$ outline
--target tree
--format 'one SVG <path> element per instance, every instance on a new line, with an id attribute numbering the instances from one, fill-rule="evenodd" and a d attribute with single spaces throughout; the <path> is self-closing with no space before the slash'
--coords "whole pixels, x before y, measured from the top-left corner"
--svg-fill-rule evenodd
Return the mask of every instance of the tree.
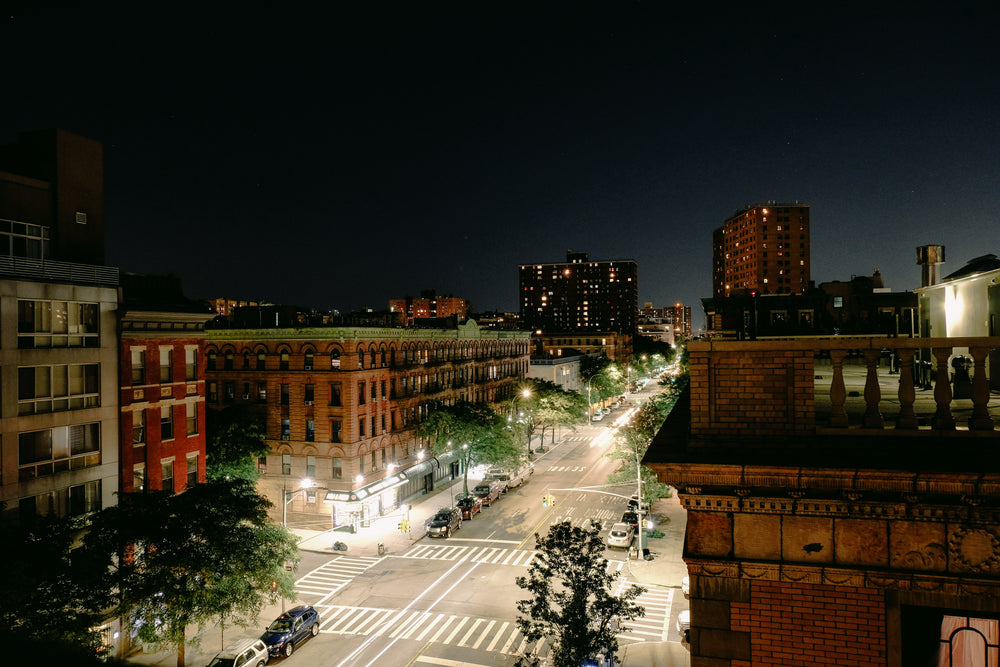
<path id="1" fill-rule="evenodd" d="M 256 460 L 270 452 L 270 448 L 265 442 L 266 432 L 255 415 L 245 405 L 233 405 L 220 410 L 210 410 L 207 419 L 206 446 L 206 474 L 208 479 L 241 478 L 256 481 L 259 477 Z"/>
<path id="2" fill-rule="evenodd" d="M 529 407 L 531 411 L 533 426 L 541 428 L 541 439 L 544 444 L 546 431 L 550 431 L 554 436 L 556 428 L 560 426 L 572 426 L 585 420 L 587 405 L 586 398 L 578 392 L 572 390 L 568 391 L 558 384 L 544 380 L 534 380 L 535 387 L 533 391 L 534 399 Z"/>
<path id="3" fill-rule="evenodd" d="M 545 537 L 535 534 L 537 555 L 529 567 L 527 576 L 516 577 L 516 584 L 534 597 L 516 602 L 518 611 L 517 626 L 528 641 L 548 640 L 551 646 L 550 658 L 552 667 L 577 667 L 598 654 L 616 655 L 619 647 L 617 633 L 629 630 L 622 623 L 644 616 L 645 609 L 633 601 L 647 589 L 633 584 L 618 596 L 612 595 L 612 586 L 619 576 L 618 572 L 608 573 L 600 524 L 592 521 L 589 528 L 574 527 L 567 521 L 552 525 Z M 530 658 L 520 664 L 538 664 Z"/>
<path id="4" fill-rule="evenodd" d="M 0 634 L 8 659 L 46 665 L 46 656 L 62 656 L 66 664 L 80 664 L 89 659 L 95 659 L 100 647 L 100 638 L 93 628 L 103 620 L 99 608 L 90 604 L 78 578 L 74 577 L 70 552 L 81 528 L 81 521 L 48 515 L 36 517 L 19 525 L 5 526 L 5 546 L 0 552 L 0 569 L 4 574 L 4 583 L 0 600 Z"/>
<path id="5" fill-rule="evenodd" d="M 452 405 L 440 405 L 433 409 L 417 427 L 417 436 L 428 439 L 434 453 L 439 454 L 453 449 L 460 452 L 464 472 L 463 483 L 464 494 L 468 495 L 468 473 L 470 468 L 481 465 L 517 466 L 522 459 L 522 453 L 512 430 L 507 427 L 506 418 L 498 414 L 485 403 L 473 403 L 466 401 L 459 401 Z"/>
<path id="6" fill-rule="evenodd" d="M 116 506 L 106 508 L 93 517 L 90 528 L 74 558 L 86 569 L 95 601 L 134 624 L 141 640 L 157 648 L 176 647 L 178 667 L 184 667 L 187 627 L 221 617 L 242 624 L 254 624 L 264 603 L 295 595 L 292 574 L 283 567 L 286 561 L 298 561 L 295 539 L 282 527 L 267 522 L 269 501 L 255 493 L 253 483 L 236 477 L 195 486 L 176 496 L 165 492 L 123 494 Z"/>

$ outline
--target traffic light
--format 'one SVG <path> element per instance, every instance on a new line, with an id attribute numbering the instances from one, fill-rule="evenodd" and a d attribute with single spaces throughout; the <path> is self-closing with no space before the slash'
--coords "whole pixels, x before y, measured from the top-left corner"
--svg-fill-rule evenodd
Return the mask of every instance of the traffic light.
<path id="1" fill-rule="evenodd" d="M 399 527 L 400 533 L 410 533 L 410 522 L 407 518 L 399 522 Z"/>
<path id="2" fill-rule="evenodd" d="M 550 507 L 554 506 L 555 502 L 555 498 L 551 494 L 547 494 L 543 496 L 543 507 Z"/>
<path id="3" fill-rule="evenodd" d="M 404 524 L 404 523 L 402 520 L 398 522 L 397 527 L 397 533 L 401 534 L 405 531 L 403 530 Z"/>

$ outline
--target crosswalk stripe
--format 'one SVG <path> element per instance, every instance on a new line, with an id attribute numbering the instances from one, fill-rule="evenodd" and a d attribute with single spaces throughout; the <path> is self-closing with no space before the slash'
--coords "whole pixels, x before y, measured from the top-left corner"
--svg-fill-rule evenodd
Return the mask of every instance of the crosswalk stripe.
<path id="1" fill-rule="evenodd" d="M 478 649 L 480 645 L 485 639 L 489 634 L 490 631 L 496 623 L 496 620 L 491 620 L 487 626 L 474 644 L 470 648 L 474 649 Z"/>
<path id="2" fill-rule="evenodd" d="M 494 647 L 499 641 L 510 624 L 509 622 L 503 622 L 503 623 L 500 629 L 495 635 L 493 641 L 489 644 L 485 650 L 489 651 L 493 651 Z"/>
<path id="3" fill-rule="evenodd" d="M 486 620 L 484 619 L 480 618 L 476 619 L 468 631 L 458 643 L 458 646 L 465 646 L 467 642 L 470 637 L 475 631 L 478 626 Z"/>

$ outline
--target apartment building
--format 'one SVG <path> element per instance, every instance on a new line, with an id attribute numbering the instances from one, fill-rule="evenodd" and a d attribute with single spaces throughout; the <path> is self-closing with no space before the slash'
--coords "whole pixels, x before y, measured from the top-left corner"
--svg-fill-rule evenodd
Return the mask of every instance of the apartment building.
<path id="1" fill-rule="evenodd" d="M 713 232 L 713 297 L 720 298 L 741 294 L 789 294 L 804 293 L 810 285 L 810 208 L 808 204 L 770 202 L 746 207 L 736 212 Z"/>
<path id="2" fill-rule="evenodd" d="M 279 511 L 307 521 L 361 527 L 368 519 L 394 509 L 404 499 L 433 489 L 436 482 L 460 475 L 457 457 L 430 457 L 424 444 L 415 435 L 415 426 L 436 403 L 453 403 L 459 400 L 497 404 L 510 397 L 518 381 L 528 375 L 529 332 L 481 329 L 472 319 L 452 329 L 337 327 L 255 329 L 210 329 L 207 333 L 206 354 L 209 409 L 244 403 L 263 420 L 272 452 L 260 462 L 262 492 L 274 501 Z"/>

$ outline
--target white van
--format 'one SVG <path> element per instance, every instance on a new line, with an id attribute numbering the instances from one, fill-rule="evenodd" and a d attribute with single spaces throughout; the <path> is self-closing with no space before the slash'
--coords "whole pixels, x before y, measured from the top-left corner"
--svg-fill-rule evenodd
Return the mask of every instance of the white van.
<path id="1" fill-rule="evenodd" d="M 533 471 L 533 466 L 531 463 L 522 465 L 518 469 L 495 468 L 489 469 L 483 480 L 498 480 L 502 482 L 509 488 L 513 488 L 519 486 L 524 483 Z"/>

